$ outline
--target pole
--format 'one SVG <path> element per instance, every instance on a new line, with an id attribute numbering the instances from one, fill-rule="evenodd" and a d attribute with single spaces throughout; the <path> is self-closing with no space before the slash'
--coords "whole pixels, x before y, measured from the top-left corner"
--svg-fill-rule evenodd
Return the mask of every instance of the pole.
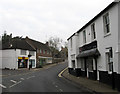
<path id="1" fill-rule="evenodd" d="M 112 89 L 115 89 L 115 82 L 114 73 L 113 64 L 113 60 L 110 62 L 112 65 Z M 111 46 L 109 50 L 111 59 L 113 59 L 113 56 L 112 48 Z"/>

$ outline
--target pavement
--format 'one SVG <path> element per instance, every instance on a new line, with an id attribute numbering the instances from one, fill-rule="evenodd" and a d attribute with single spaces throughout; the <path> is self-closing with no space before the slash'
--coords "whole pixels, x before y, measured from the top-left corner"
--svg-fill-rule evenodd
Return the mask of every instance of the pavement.
<path id="1" fill-rule="evenodd" d="M 68 73 L 68 69 L 67 69 L 63 72 L 62 76 L 67 79 L 71 81 L 76 83 L 77 84 L 82 85 L 82 86 L 87 88 L 93 91 L 94 92 L 105 94 L 103 93 L 107 94 L 105 93 L 112 94 L 120 94 L 120 92 L 116 91 L 118 90 L 113 90 L 112 87 L 109 86 L 98 81 L 91 80 L 87 78 L 83 77 L 77 77 L 72 75 Z"/>

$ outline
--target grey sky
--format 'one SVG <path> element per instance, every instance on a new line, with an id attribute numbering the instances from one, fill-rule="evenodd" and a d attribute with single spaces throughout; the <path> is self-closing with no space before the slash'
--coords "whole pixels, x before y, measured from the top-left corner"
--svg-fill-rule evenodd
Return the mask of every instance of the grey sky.
<path id="1" fill-rule="evenodd" d="M 14 37 L 15 36 L 23 36 L 23 37 L 27 36 L 34 39 L 39 41 L 44 42 L 51 36 L 56 36 L 62 38 L 65 42 L 69 36 L 70 37 L 74 32 L 75 32 L 78 30 L 102 10 L 114 0 L 0 0 L 0 34 L 3 34 L 3 31 L 6 30 L 8 34 L 12 33 Z"/>

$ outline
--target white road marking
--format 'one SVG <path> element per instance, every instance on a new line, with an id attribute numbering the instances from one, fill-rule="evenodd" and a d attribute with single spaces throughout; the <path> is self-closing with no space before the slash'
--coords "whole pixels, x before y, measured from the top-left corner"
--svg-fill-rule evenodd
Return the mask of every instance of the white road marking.
<path id="1" fill-rule="evenodd" d="M 16 83 L 18 82 L 14 80 L 10 80 L 11 82 Z"/>
<path id="2" fill-rule="evenodd" d="M 60 92 L 64 92 L 62 91 L 64 90 L 60 89 L 59 88 Z"/>
<path id="3" fill-rule="evenodd" d="M 1 84 L 0 83 L 0 87 L 4 88 L 8 88 L 7 87 Z"/>
<path id="4" fill-rule="evenodd" d="M 59 87 L 57 85 L 54 87 Z"/>
<path id="5" fill-rule="evenodd" d="M 22 80 L 24 80 L 24 78 L 19 78 Z"/>
<path id="6" fill-rule="evenodd" d="M 32 76 L 30 77 L 26 78 L 29 79 L 34 77 L 36 76 Z"/>
<path id="7" fill-rule="evenodd" d="M 20 81 L 10 86 L 9 88 L 11 88 L 16 85 L 22 82 L 23 81 Z"/>

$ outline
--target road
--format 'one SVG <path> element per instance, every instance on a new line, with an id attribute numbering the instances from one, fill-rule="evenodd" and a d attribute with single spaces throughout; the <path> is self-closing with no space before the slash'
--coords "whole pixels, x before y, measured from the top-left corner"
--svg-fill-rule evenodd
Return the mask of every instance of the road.
<path id="1" fill-rule="evenodd" d="M 3 77 L 2 82 L 2 84 L 0 84 L 1 88 L 2 86 L 3 92 L 88 92 L 88 94 L 90 94 L 90 92 L 85 88 L 81 87 L 74 83 L 68 80 L 67 80 L 63 77 L 58 77 L 58 75 L 63 69 L 67 67 L 67 63 L 61 63 L 63 64 L 58 64 L 49 68 L 42 70 L 40 70 L 29 73 L 18 75 L 11 76 L 5 77 Z"/>

